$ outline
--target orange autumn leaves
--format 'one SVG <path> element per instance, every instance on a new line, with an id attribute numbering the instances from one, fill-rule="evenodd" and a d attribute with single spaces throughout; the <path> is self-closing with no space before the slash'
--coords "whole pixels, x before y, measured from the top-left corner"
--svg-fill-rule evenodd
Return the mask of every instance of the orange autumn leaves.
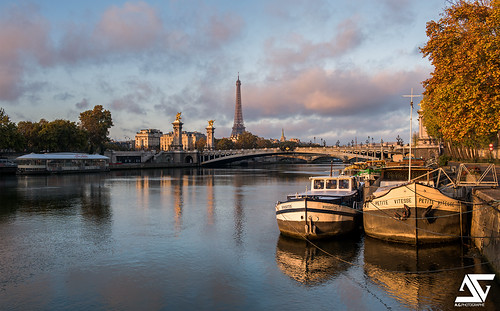
<path id="1" fill-rule="evenodd" d="M 463 145 L 479 147 L 490 142 L 500 129 L 500 42 L 499 38 L 500 26 L 500 0 L 491 0 L 479 1 L 459 1 L 447 8 L 439 21 L 432 21 L 427 24 L 427 35 L 429 40 L 421 50 L 424 56 L 428 57 L 434 67 L 431 77 L 423 82 L 424 90 L 424 98 L 421 104 L 424 111 L 424 119 L 430 135 Z"/>

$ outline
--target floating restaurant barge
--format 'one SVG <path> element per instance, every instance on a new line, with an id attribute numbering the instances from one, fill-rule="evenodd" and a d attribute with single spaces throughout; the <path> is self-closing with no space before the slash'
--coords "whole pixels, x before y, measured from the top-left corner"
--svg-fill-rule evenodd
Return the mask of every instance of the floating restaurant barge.
<path id="1" fill-rule="evenodd" d="M 109 171 L 109 158 L 101 155 L 94 155 L 79 153 L 54 153 L 36 154 L 32 153 L 17 158 L 16 161 L 18 164 L 17 170 L 18 174 L 40 174 L 63 173 L 97 172 Z"/>

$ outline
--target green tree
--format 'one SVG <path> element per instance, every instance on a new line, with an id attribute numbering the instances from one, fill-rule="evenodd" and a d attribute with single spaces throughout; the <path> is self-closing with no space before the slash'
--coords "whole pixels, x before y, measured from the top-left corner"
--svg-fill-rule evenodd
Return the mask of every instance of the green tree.
<path id="1" fill-rule="evenodd" d="M 86 149 L 87 141 L 86 132 L 77 126 L 75 122 L 60 119 L 49 122 L 43 119 L 38 122 L 24 121 L 18 122 L 18 129 L 20 133 L 24 138 L 25 143 L 24 146 L 26 150 L 36 152 L 45 151 L 54 152 L 77 151 L 82 151 Z"/>
<path id="2" fill-rule="evenodd" d="M 236 148 L 247 149 L 252 149 L 257 147 L 257 143 L 258 137 L 249 132 L 244 132 L 238 136 L 236 144 Z"/>
<path id="3" fill-rule="evenodd" d="M 261 137 L 257 137 L 256 143 L 256 147 L 259 148 L 271 148 L 275 145 L 268 139 L 265 139 Z"/>
<path id="4" fill-rule="evenodd" d="M 0 150 L 20 150 L 23 144 L 23 140 L 22 137 L 18 131 L 16 124 L 11 121 L 9 117 L 5 112 L 3 108 L 0 108 Z"/>
<path id="5" fill-rule="evenodd" d="M 17 124 L 19 133 L 24 137 L 24 146 L 27 151 L 38 152 L 42 150 L 42 139 L 40 136 L 40 132 L 42 127 L 41 123 L 46 120 L 41 119 L 40 122 L 21 121 Z"/>
<path id="6" fill-rule="evenodd" d="M 421 51 L 424 57 L 428 57 L 434 67 L 431 77 L 423 82 L 424 90 L 424 98 L 421 103 L 424 114 L 424 123 L 430 135 L 457 144 L 473 147 L 483 146 L 492 140 L 500 130 L 500 41 L 499 37 L 500 23 L 500 0 L 482 0 L 470 1 L 460 0 L 447 7 L 440 21 L 431 21 L 427 23 L 427 31 L 428 41 Z"/>
<path id="7" fill-rule="evenodd" d="M 80 151 L 84 150 L 86 146 L 86 132 L 79 128 L 74 122 L 59 119 L 54 121 L 44 124 L 38 136 L 43 137 L 43 139 L 45 144 L 44 149 L 53 152 Z"/>
<path id="8" fill-rule="evenodd" d="M 89 151 L 91 154 L 99 150 L 103 154 L 105 143 L 109 141 L 108 134 L 109 136 L 109 130 L 113 125 L 112 119 L 110 111 L 106 110 L 100 105 L 96 105 L 93 110 L 88 110 L 80 113 L 80 126 L 86 131 L 88 139 Z"/>
<path id="9" fill-rule="evenodd" d="M 221 150 L 228 150 L 233 149 L 235 148 L 234 143 L 231 139 L 227 138 L 221 138 L 223 139 L 216 140 L 216 149 Z"/>

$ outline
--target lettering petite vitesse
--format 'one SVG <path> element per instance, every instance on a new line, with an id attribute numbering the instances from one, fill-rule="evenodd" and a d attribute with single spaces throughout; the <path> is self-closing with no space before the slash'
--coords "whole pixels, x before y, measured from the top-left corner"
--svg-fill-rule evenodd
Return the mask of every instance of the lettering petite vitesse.
<path id="1" fill-rule="evenodd" d="M 399 199 L 394 199 L 394 203 L 397 204 L 401 204 L 412 203 L 412 199 L 410 198 L 403 198 Z"/>

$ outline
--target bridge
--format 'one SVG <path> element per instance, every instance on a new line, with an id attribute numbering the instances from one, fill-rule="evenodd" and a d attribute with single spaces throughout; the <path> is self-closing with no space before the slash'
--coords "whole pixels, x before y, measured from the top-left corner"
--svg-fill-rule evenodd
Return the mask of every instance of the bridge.
<path id="1" fill-rule="evenodd" d="M 207 166 L 215 166 L 254 158 L 277 157 L 273 160 L 279 160 L 279 158 L 287 158 L 302 159 L 310 162 L 322 158 L 330 157 L 339 159 L 344 162 L 348 162 L 361 160 L 390 159 L 397 154 L 403 156 L 408 154 L 409 150 L 409 146 L 402 146 L 374 144 L 370 146 L 340 147 L 299 147 L 288 150 L 283 150 L 279 148 L 246 149 L 230 150 L 206 150 L 202 151 L 190 150 L 166 151 L 147 151 L 143 150 L 127 151 L 107 151 L 106 156 L 110 157 L 110 165 L 117 168 L 156 167 L 176 167 L 180 165 Z M 422 157 L 426 159 L 432 158 L 439 154 L 439 146 L 427 146 L 412 149 L 412 153 L 417 157 Z"/>
<path id="2" fill-rule="evenodd" d="M 199 153 L 199 163 L 204 166 L 220 165 L 252 158 L 276 156 L 295 158 L 302 158 L 307 157 L 311 160 L 317 159 L 323 157 L 331 157 L 339 159 L 345 162 L 353 161 L 353 159 L 366 160 L 373 160 L 383 158 L 389 158 L 394 154 L 403 152 L 392 148 L 371 148 L 367 147 L 363 148 L 359 147 L 298 147 L 292 150 L 283 150 L 279 148 L 248 149 L 228 150 L 206 150 Z"/>

